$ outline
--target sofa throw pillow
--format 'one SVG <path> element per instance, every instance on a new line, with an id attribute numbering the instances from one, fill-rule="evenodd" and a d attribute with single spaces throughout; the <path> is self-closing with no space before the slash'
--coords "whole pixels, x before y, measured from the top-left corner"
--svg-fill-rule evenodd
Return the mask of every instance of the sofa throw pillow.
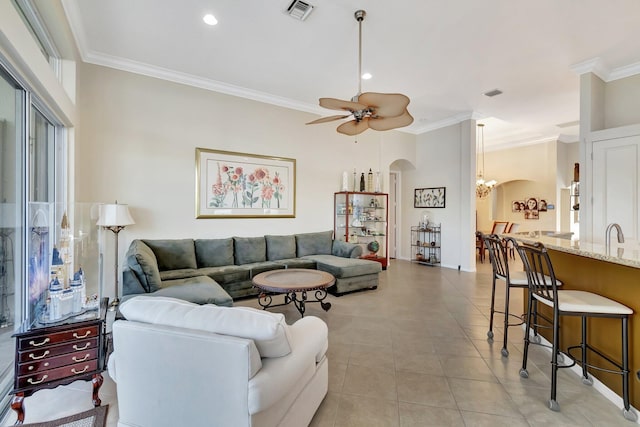
<path id="1" fill-rule="evenodd" d="M 161 271 L 183 269 L 193 269 L 197 268 L 195 253 L 194 243 L 192 239 L 170 239 L 168 240 L 143 240 L 143 242 L 149 246 L 156 256 L 159 270 Z"/>
<path id="2" fill-rule="evenodd" d="M 296 258 L 296 243 L 295 236 L 291 235 L 283 236 L 267 235 L 265 236 L 267 255 L 267 261 Z"/>
<path id="3" fill-rule="evenodd" d="M 332 247 L 332 254 L 339 257 L 350 258 L 356 258 L 362 254 L 361 246 L 346 242 L 338 240 L 334 240 Z"/>
<path id="4" fill-rule="evenodd" d="M 120 305 L 120 311 L 127 320 L 206 331 L 210 332 L 253 340 L 259 352 L 262 357 L 279 357 L 287 355 L 291 352 L 289 327 L 286 323 L 283 314 L 269 312 L 248 307 L 222 307 L 210 304 L 200 305 L 173 298 L 157 296 L 137 296 L 129 299 Z"/>
<path id="5" fill-rule="evenodd" d="M 266 261 L 266 247 L 265 238 L 261 236 L 262 237 L 233 237 L 234 243 L 234 249 L 235 265 L 241 265 L 251 263 Z"/>
<path id="6" fill-rule="evenodd" d="M 234 263 L 233 244 L 233 238 L 226 238 L 222 239 L 195 239 L 195 247 L 196 259 L 198 268 L 215 267 L 235 264 Z"/>
<path id="7" fill-rule="evenodd" d="M 138 279 L 147 292 L 153 292 L 160 289 L 161 279 L 159 273 L 158 265 L 156 257 L 152 250 L 142 240 L 134 239 L 127 252 L 126 257 L 127 266 L 135 273 Z"/>
<path id="8" fill-rule="evenodd" d="M 333 231 L 327 231 L 323 232 L 296 234 L 297 257 L 302 257 L 308 255 L 322 254 L 327 255 L 331 255 L 332 251 L 332 241 Z"/>

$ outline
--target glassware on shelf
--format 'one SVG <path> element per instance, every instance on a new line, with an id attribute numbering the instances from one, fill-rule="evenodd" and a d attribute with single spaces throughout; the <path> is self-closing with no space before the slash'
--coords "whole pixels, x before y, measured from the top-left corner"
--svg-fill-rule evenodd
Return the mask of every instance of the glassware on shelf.
<path id="1" fill-rule="evenodd" d="M 382 191 L 382 187 L 381 176 L 380 170 L 375 173 L 375 182 L 374 187 L 375 185 L 374 192 L 379 193 L 383 192 Z"/>

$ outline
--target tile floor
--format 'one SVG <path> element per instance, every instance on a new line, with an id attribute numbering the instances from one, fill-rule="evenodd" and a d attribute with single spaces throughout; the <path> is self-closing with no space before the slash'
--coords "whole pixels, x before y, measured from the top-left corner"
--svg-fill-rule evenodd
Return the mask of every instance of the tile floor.
<path id="1" fill-rule="evenodd" d="M 583 385 L 574 373 L 560 370 L 558 399 L 562 409 L 558 414 L 545 408 L 549 392 L 549 352 L 536 345 L 530 350 L 529 379 L 522 380 L 517 373 L 521 364 L 522 332 L 518 327 L 509 329 L 509 359 L 500 355 L 502 335 L 500 327 L 495 329 L 495 342 L 489 343 L 486 338 L 490 297 L 491 272 L 489 263 L 478 264 L 478 273 L 467 273 L 449 269 L 424 266 L 394 259 L 388 271 L 381 273 L 379 290 L 328 298 L 333 307 L 327 314 L 316 305 L 309 305 L 307 314 L 322 317 L 329 324 L 329 392 L 310 425 L 317 427 L 504 426 L 625 426 L 633 424 L 623 419 L 620 409 L 592 388 Z M 56 418 L 91 408 L 89 382 L 77 382 L 54 390 L 42 390 L 25 400 L 26 422 L 33 422 Z M 108 427 L 116 427 L 117 413 L 116 386 L 107 376 L 100 393 L 104 404 L 110 404 Z M 293 307 L 279 307 L 291 324 L 300 316 Z M 512 311 L 522 312 L 522 297 L 518 291 L 512 294 Z M 11 412 L 1 425 L 12 425 L 16 418 Z M 240 301 L 239 305 L 259 307 L 252 299 Z M 499 292 L 499 305 L 504 293 Z"/>

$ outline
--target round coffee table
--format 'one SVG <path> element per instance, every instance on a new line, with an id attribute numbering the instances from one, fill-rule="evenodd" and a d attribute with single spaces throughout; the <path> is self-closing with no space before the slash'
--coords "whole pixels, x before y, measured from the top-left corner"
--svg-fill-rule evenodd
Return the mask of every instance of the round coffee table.
<path id="1" fill-rule="evenodd" d="M 281 269 L 260 273 L 253 278 L 253 285 L 262 292 L 258 296 L 258 304 L 265 309 L 271 307 L 287 305 L 293 302 L 303 318 L 304 316 L 306 303 L 313 303 L 318 302 L 326 312 L 331 308 L 331 302 L 323 302 L 327 295 L 327 288 L 335 283 L 335 277 L 327 272 L 308 269 Z M 284 294 L 284 304 L 273 304 L 272 294 Z M 315 299 L 309 300 L 306 293 L 314 290 Z"/>

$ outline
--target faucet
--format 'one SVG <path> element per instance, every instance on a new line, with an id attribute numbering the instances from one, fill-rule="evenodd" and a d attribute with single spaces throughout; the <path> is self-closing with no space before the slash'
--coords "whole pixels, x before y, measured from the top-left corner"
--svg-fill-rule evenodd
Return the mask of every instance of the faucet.
<path id="1" fill-rule="evenodd" d="M 612 223 L 607 226 L 605 234 L 607 235 L 605 237 L 606 251 L 608 255 L 610 251 L 610 242 L 611 232 L 612 228 L 616 228 L 618 243 L 624 243 L 624 235 L 621 228 L 619 224 L 615 223 Z"/>

